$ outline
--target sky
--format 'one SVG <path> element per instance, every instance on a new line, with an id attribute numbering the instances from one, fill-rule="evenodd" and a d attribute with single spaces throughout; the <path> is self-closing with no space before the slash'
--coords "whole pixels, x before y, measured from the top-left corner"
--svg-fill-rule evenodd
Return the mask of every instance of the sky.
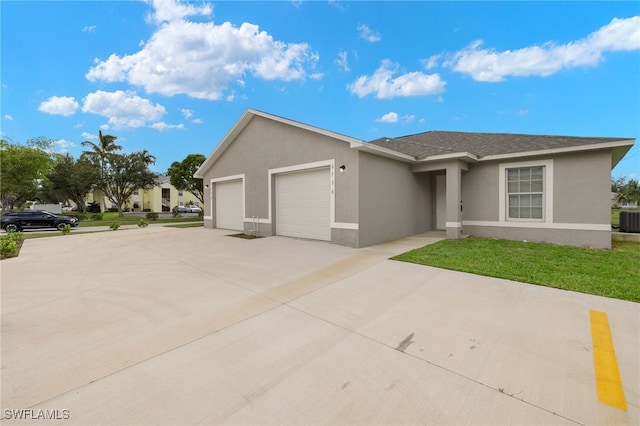
<path id="1" fill-rule="evenodd" d="M 98 131 L 116 136 L 125 153 L 146 149 L 157 158 L 153 170 L 160 173 L 192 153 L 209 155 L 248 107 L 366 141 L 434 130 L 640 138 L 640 2 L 532 2 L 264 1 L 180 2 L 176 0 L 128 1 L 4 1 L 0 2 L 1 71 L 0 136 L 19 144 L 39 135 L 55 141 L 56 151 L 78 157 L 84 149 L 82 141 L 97 142 Z M 640 141 L 612 172 L 612 176 L 640 179 Z"/>

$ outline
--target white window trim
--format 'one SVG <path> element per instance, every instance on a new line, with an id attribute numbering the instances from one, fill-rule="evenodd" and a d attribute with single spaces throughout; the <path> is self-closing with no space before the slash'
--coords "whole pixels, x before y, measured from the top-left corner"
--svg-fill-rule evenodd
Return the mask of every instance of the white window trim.
<path id="1" fill-rule="evenodd" d="M 210 209 L 211 215 L 207 216 L 204 216 L 204 219 L 211 220 L 213 219 L 213 211 L 214 213 L 213 204 L 215 184 L 219 182 L 224 182 L 228 181 L 241 180 L 242 182 L 242 190 L 243 196 L 242 203 L 243 217 L 243 221 L 246 221 L 245 214 L 245 174 L 237 174 L 218 178 L 214 178 L 210 179 L 209 188 L 210 194 L 209 192 Z"/>
<path id="2" fill-rule="evenodd" d="M 535 160 L 523 162 L 505 163 L 499 164 L 499 223 L 504 224 L 511 224 L 520 222 L 549 224 L 553 223 L 553 159 L 548 159 L 544 160 Z M 529 167 L 539 167 L 544 166 L 544 196 L 543 201 L 544 205 L 543 216 L 542 220 L 538 219 L 509 219 L 507 213 L 507 194 L 506 169 Z"/>

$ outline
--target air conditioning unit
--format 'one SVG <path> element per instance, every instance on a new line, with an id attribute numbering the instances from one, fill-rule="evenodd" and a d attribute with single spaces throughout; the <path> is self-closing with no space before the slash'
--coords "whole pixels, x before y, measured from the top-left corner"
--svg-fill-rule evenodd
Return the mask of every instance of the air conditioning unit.
<path id="1" fill-rule="evenodd" d="M 640 233 L 640 211 L 621 211 L 619 215 L 619 223 L 620 231 L 625 232 L 636 232 Z"/>

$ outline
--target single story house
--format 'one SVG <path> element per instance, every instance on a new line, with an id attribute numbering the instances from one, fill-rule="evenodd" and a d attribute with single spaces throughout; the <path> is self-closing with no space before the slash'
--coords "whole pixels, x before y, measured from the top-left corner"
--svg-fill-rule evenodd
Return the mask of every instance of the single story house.
<path id="1" fill-rule="evenodd" d="M 320 240 L 355 247 L 364 247 L 433 230 L 443 230 L 450 239 L 460 238 L 461 234 L 519 240 L 543 241 L 557 244 L 609 248 L 611 244 L 610 203 L 610 171 L 634 144 L 634 139 L 434 131 L 394 138 L 383 138 L 368 142 L 248 108 L 194 175 L 204 180 L 205 191 L 204 210 L 205 227 L 226 229 L 265 236 L 278 235 Z"/>

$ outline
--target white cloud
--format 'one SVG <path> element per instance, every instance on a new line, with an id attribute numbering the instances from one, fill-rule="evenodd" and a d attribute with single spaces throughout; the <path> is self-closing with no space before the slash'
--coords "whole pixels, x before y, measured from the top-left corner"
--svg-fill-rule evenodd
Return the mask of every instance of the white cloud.
<path id="1" fill-rule="evenodd" d="M 97 114 L 108 118 L 108 128 L 113 128 L 117 129 L 126 128 L 136 128 L 145 126 L 149 122 L 155 122 L 166 113 L 165 108 L 158 104 L 154 104 L 147 99 L 142 98 L 136 95 L 135 92 L 119 90 L 115 92 L 96 91 L 87 95 L 83 100 L 82 111 Z"/>
<path id="2" fill-rule="evenodd" d="M 346 51 L 342 51 L 338 52 L 338 58 L 333 62 L 341 68 L 346 72 L 350 72 L 350 68 L 348 64 L 348 55 Z"/>
<path id="3" fill-rule="evenodd" d="M 385 114 L 381 117 L 377 119 L 376 118 L 376 122 L 387 123 L 394 123 L 398 122 L 398 114 L 395 112 L 390 112 L 386 114 Z"/>
<path id="4" fill-rule="evenodd" d="M 11 121 L 14 119 L 13 116 L 9 115 L 10 114 L 5 114 L 4 117 L 6 120 Z"/>
<path id="5" fill-rule="evenodd" d="M 68 141 L 64 139 L 60 139 L 53 142 L 53 151 L 57 153 L 65 154 L 69 152 L 69 149 L 77 146 L 75 143 Z"/>
<path id="6" fill-rule="evenodd" d="M 42 112 L 44 112 L 49 114 L 56 115 L 70 116 L 74 114 L 79 106 L 77 102 L 74 97 L 63 97 L 53 96 L 42 102 L 38 108 Z"/>
<path id="7" fill-rule="evenodd" d="M 203 122 L 203 120 L 199 118 L 191 120 L 192 123 L 197 124 L 202 124 Z"/>
<path id="8" fill-rule="evenodd" d="M 181 112 L 185 119 L 190 119 L 193 115 L 193 111 L 189 109 L 183 108 L 182 107 Z"/>
<path id="9" fill-rule="evenodd" d="M 152 23 L 161 24 L 165 22 L 173 22 L 182 20 L 189 16 L 210 16 L 213 12 L 211 5 L 207 4 L 198 7 L 190 4 L 186 4 L 179 1 L 171 0 L 152 0 L 151 3 L 154 11 L 147 15 L 147 21 Z"/>
<path id="10" fill-rule="evenodd" d="M 388 60 L 384 60 L 379 68 L 370 76 L 361 76 L 353 83 L 347 86 L 350 92 L 357 95 L 361 98 L 370 94 L 374 94 L 376 98 L 383 99 L 388 99 L 396 97 L 422 96 L 438 94 L 444 91 L 446 83 L 441 79 L 439 74 L 435 74 L 427 75 L 420 72 L 412 72 L 403 74 L 393 78 L 398 69 L 398 65 Z"/>
<path id="11" fill-rule="evenodd" d="M 84 26 L 82 30 L 84 32 L 94 33 L 97 27 L 95 26 L 97 25 L 86 25 L 88 26 Z"/>
<path id="12" fill-rule="evenodd" d="M 442 55 L 440 54 L 436 54 L 438 55 L 433 55 L 430 57 L 426 59 L 421 61 L 425 67 L 425 69 L 431 69 L 437 66 L 440 59 Z"/>
<path id="13" fill-rule="evenodd" d="M 229 86 L 238 81 L 243 81 L 248 73 L 259 79 L 288 81 L 304 79 L 307 75 L 307 67 L 313 68 L 319 57 L 306 43 L 288 43 L 274 39 L 270 34 L 251 23 L 242 23 L 239 27 L 227 22 L 217 25 L 213 22 L 190 22 L 185 17 L 195 15 L 209 15 L 210 6 L 197 7 L 172 1 L 157 0 L 153 3 L 155 10 L 150 19 L 159 24 L 155 32 L 139 51 L 130 55 L 111 54 L 107 60 L 95 60 L 95 66 L 88 71 L 85 77 L 90 81 L 125 82 L 143 87 L 148 93 L 157 93 L 169 96 L 185 94 L 194 98 L 213 100 L 223 99 Z"/>
<path id="14" fill-rule="evenodd" d="M 381 40 L 381 37 L 379 33 L 373 31 L 371 28 L 364 24 L 359 24 L 357 28 L 359 32 L 359 37 L 365 40 L 373 43 Z"/>
<path id="15" fill-rule="evenodd" d="M 151 128 L 161 131 L 166 131 L 172 129 L 184 129 L 184 124 L 168 124 L 163 121 L 161 122 L 157 122 L 150 125 Z"/>
<path id="16" fill-rule="evenodd" d="M 480 48 L 483 43 L 481 40 L 475 41 L 466 48 L 454 54 L 452 59 L 446 61 L 445 65 L 456 71 L 469 74 L 477 81 L 498 82 L 509 76 L 548 76 L 556 73 L 563 69 L 596 65 L 603 60 L 603 53 L 608 52 L 640 49 L 640 15 L 631 18 L 623 19 L 614 18 L 611 22 L 584 38 L 561 45 L 549 42 L 540 46 L 536 45 L 514 50 L 498 52 L 494 49 Z"/>
<path id="17" fill-rule="evenodd" d="M 83 132 L 81 135 L 84 140 L 97 140 L 98 138 L 98 136 L 87 132 Z"/>

